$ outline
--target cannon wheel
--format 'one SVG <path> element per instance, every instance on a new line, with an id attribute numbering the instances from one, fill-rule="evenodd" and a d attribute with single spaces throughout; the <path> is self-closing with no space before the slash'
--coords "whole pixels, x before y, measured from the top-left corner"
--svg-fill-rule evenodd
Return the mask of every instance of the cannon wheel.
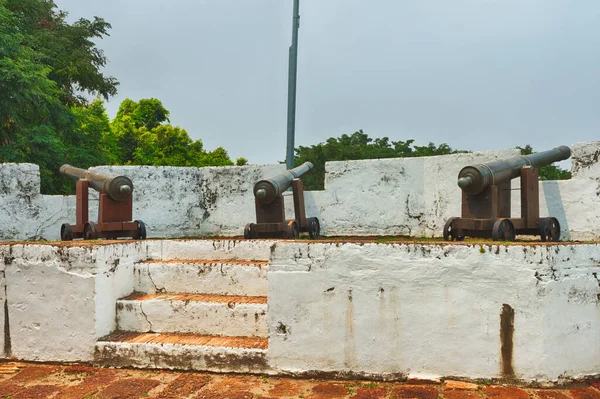
<path id="1" fill-rule="evenodd" d="M 559 221 L 553 217 L 547 218 L 541 218 L 539 222 L 541 241 L 545 242 L 548 241 L 559 241 L 560 237 L 560 232 L 561 230 Z"/>
<path id="2" fill-rule="evenodd" d="M 508 219 L 498 219 L 494 224 L 492 230 L 492 239 L 495 241 L 515 241 L 516 235 L 514 226 L 512 222 Z"/>
<path id="3" fill-rule="evenodd" d="M 308 228 L 309 236 L 312 239 L 316 239 L 320 238 L 320 223 L 317 217 L 312 217 L 308 219 L 307 224 Z"/>
<path id="4" fill-rule="evenodd" d="M 298 223 L 294 220 L 289 220 L 285 228 L 285 238 L 289 238 L 294 239 L 299 238 L 299 228 Z"/>
<path id="5" fill-rule="evenodd" d="M 257 234 L 254 230 L 254 223 L 249 223 L 245 226 L 244 231 L 244 238 L 247 239 L 252 239 L 257 238 Z"/>
<path id="6" fill-rule="evenodd" d="M 72 229 L 70 224 L 66 223 L 65 223 L 61 225 L 61 227 L 60 236 L 62 241 L 71 241 L 73 238 L 73 234 Z"/>
<path id="7" fill-rule="evenodd" d="M 137 224 L 137 237 L 135 238 L 143 240 L 146 239 L 147 235 L 146 231 L 146 227 L 144 222 L 140 220 L 135 220 L 135 221 Z"/>
<path id="8" fill-rule="evenodd" d="M 460 218 L 456 217 L 451 217 L 453 218 L 449 218 L 445 224 L 443 231 L 443 236 L 444 240 L 449 241 L 454 240 L 459 241 L 463 241 L 465 237 L 463 236 L 459 236 L 457 231 L 452 230 L 452 222 Z"/>
<path id="9" fill-rule="evenodd" d="M 98 231 L 96 223 L 95 223 L 91 221 L 87 221 L 84 225 L 84 229 L 83 235 L 85 240 L 94 240 L 98 238 Z"/>

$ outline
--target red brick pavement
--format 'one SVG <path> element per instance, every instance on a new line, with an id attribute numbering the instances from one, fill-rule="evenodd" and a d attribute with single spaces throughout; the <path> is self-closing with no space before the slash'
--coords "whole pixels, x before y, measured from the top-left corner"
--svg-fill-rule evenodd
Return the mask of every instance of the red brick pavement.
<path id="1" fill-rule="evenodd" d="M 411 383 L 356 381 L 341 381 L 310 379 L 299 379 L 250 375 L 240 375 L 150 370 L 112 369 L 96 368 L 84 365 L 67 365 L 63 366 L 21 363 L 0 363 L 0 399 L 136 399 L 140 398 L 161 399 L 285 399 L 291 398 L 306 399 L 528 399 L 600 399 L 600 381 L 594 380 L 566 387 L 547 389 L 537 389 L 508 386 L 489 386 L 450 381 L 441 382 L 412 380 Z"/>

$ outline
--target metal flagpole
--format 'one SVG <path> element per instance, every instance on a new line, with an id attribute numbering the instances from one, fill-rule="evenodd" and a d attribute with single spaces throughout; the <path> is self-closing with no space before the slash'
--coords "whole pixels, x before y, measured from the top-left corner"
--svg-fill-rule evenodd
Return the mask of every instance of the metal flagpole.
<path id="1" fill-rule="evenodd" d="M 288 99 L 287 122 L 287 140 L 286 163 L 286 167 L 288 170 L 294 168 L 294 150 L 295 146 L 294 142 L 295 136 L 296 93 L 297 63 L 298 45 L 299 13 L 299 0 L 294 0 L 293 9 L 293 19 L 292 44 L 289 49 Z"/>

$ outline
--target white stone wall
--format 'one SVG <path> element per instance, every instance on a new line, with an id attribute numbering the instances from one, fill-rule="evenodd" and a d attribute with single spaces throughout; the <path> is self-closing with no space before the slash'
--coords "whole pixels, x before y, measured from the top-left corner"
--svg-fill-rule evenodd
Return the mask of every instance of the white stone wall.
<path id="1" fill-rule="evenodd" d="M 0 337 L 0 356 L 33 361 L 92 361 L 96 340 L 116 330 L 116 301 L 134 291 L 134 264 L 140 261 L 154 259 L 245 259 L 268 260 L 273 241 L 254 241 L 212 240 L 192 241 L 146 240 L 133 242 L 116 243 L 46 244 L 12 244 L 0 245 Z M 8 310 L 8 323 L 5 310 Z"/>
<path id="2" fill-rule="evenodd" d="M 6 296 L 2 287 L 0 297 L 6 298 L 10 326 L 6 330 L 4 307 L 0 313 L 5 332 L 1 344 L 7 332 L 10 336 L 10 353 L 3 352 L 4 356 L 35 361 L 92 361 L 96 339 L 115 330 L 115 300 L 133 292 L 133 263 L 151 257 L 158 252 L 161 245 L 159 241 L 149 241 L 111 245 L 60 246 L 39 244 L 24 245 L 20 244 L 0 246 L 4 259 L 3 265 L 6 278 L 0 280 L 1 284 L 6 284 Z"/>
<path id="3" fill-rule="evenodd" d="M 94 257 L 91 247 L 59 247 L 47 245 L 23 245 L 19 244 L 7 247 L 4 252 L 10 254 L 6 267 L 7 296 L 11 343 L 11 354 L 14 358 L 38 361 L 86 361 L 92 359 L 93 347 L 96 337 L 94 293 L 95 287 L 95 276 Z"/>
<path id="4" fill-rule="evenodd" d="M 254 219 L 254 199 L 252 191 L 254 183 L 263 178 L 267 178 L 284 170 L 284 165 L 267 165 L 261 166 L 192 168 L 180 167 L 121 166 L 99 167 L 96 170 L 125 175 L 134 182 L 134 207 L 133 218 L 144 221 L 149 237 L 194 237 L 219 235 L 224 236 L 242 235 L 244 225 Z"/>
<path id="5" fill-rule="evenodd" d="M 17 244 L 0 246 L 0 304 L 7 304 L 0 307 L 0 321 L 5 333 L 0 335 L 1 357 L 35 361 L 92 361 L 97 339 L 115 330 L 116 301 L 134 290 L 134 263 L 150 259 L 270 259 L 268 278 L 268 366 L 276 372 L 303 373 L 314 371 L 390 377 L 457 376 L 472 378 L 504 378 L 499 315 L 506 304 L 515 310 L 512 364 L 514 377 L 528 381 L 545 381 L 600 374 L 600 244 L 524 245 L 375 244 L 202 240 L 148 240 L 143 242 L 69 245 Z"/>
<path id="6" fill-rule="evenodd" d="M 472 378 L 504 378 L 500 333 L 500 314 L 505 304 L 515 311 L 512 364 L 515 378 L 543 381 L 600 374 L 600 245 L 564 245 L 542 246 L 504 245 L 340 244 L 276 243 L 271 260 L 269 274 L 269 361 L 275 369 L 298 374 L 310 370 L 390 376 L 456 376 Z"/>
<path id="7" fill-rule="evenodd" d="M 325 191 L 306 192 L 307 215 L 320 217 L 323 235 L 385 235 L 440 236 L 445 222 L 449 217 L 460 216 L 461 193 L 455 181 L 459 171 L 465 165 L 518 155 L 518 151 L 513 149 L 433 157 L 333 162 L 326 163 Z M 218 236 L 237 236 L 242 235 L 244 224 L 255 221 L 253 186 L 259 179 L 271 177 L 283 170 L 283 165 L 194 168 L 134 166 L 97 167 L 101 170 L 126 175 L 134 182 L 134 218 L 146 222 L 149 237 L 166 238 Z M 0 164 L 0 241 L 35 240 L 58 240 L 61 223 L 73 223 L 75 218 L 75 196 L 48 196 L 39 194 L 39 169 L 31 164 Z M 573 176 L 572 180 L 540 182 L 541 216 L 555 216 L 560 220 L 564 240 L 592 240 L 600 238 L 600 161 L 600 142 L 573 144 Z M 93 220 L 97 212 L 97 197 L 91 189 L 90 215 Z M 292 196 L 285 194 L 287 218 L 293 218 Z M 519 216 L 518 191 L 513 192 L 513 216 Z M 512 188 L 518 188 L 518 179 L 514 179 Z"/>
<path id="8" fill-rule="evenodd" d="M 589 178 L 597 180 L 600 180 L 600 141 L 588 142 L 577 143 L 571 146 L 572 154 L 572 172 L 574 177 L 579 178 Z"/>
<path id="9" fill-rule="evenodd" d="M 0 165 L 0 241 L 36 240 L 45 239 L 55 239 L 59 237 L 60 224 L 67 222 L 71 214 L 74 219 L 74 208 L 75 204 L 74 197 L 40 195 L 40 181 L 39 166 L 30 164 L 22 164 L 6 163 Z"/>
<path id="10" fill-rule="evenodd" d="M 461 168 L 467 165 L 518 155 L 518 150 L 493 151 L 430 157 L 331 162 L 326 165 L 325 192 L 312 192 L 308 199 L 308 214 L 320 217 L 323 234 L 331 236 L 346 235 L 387 235 L 440 236 L 445 222 L 450 216 L 460 216 L 460 190 L 456 183 L 456 179 Z"/>

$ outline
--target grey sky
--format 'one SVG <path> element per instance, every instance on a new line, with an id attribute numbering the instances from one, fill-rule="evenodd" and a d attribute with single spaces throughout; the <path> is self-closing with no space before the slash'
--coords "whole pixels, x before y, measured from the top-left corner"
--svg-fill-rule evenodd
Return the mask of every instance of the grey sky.
<path id="1" fill-rule="evenodd" d="M 600 139 L 600 1 L 592 0 L 300 0 L 300 18 L 296 145 L 311 145 L 361 128 L 372 137 L 388 136 L 393 140 L 415 139 L 418 144 L 447 142 L 454 148 L 472 150 L 507 148 L 531 143 L 537 151 L 563 144 Z M 111 61 L 105 71 L 120 80 L 119 94 L 107 104 L 112 118 L 122 100 L 158 97 L 171 112 L 171 122 L 186 129 L 193 139 L 202 139 L 207 150 L 223 145 L 232 158 L 244 156 L 252 163 L 274 163 L 285 159 L 288 48 L 291 42 L 292 0 L 55 0 L 59 8 L 69 11 L 71 18 L 101 16 L 113 25 L 110 37 L 98 43 Z"/>

